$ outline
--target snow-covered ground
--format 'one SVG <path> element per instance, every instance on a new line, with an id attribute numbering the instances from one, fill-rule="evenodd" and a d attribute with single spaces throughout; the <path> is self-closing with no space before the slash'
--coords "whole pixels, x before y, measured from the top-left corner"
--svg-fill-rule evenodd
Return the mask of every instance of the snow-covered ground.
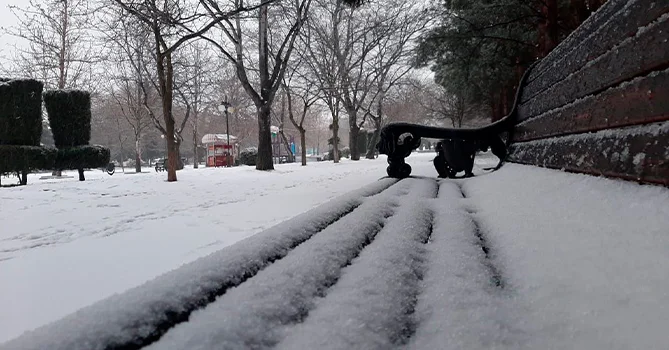
<path id="1" fill-rule="evenodd" d="M 123 174 L 118 170 L 112 177 L 98 170 L 87 172 L 85 182 L 77 181 L 76 172 L 67 174 L 75 178 L 63 180 L 38 180 L 43 174 L 30 174 L 27 186 L 0 189 L 0 328 L 0 343 L 16 336 L 25 331 L 58 319 L 96 301 L 131 288 L 172 269 L 222 248 L 323 203 L 336 196 L 356 189 L 385 176 L 385 159 L 354 161 L 343 160 L 338 166 L 330 162 L 312 163 L 303 168 L 297 164 L 277 165 L 275 172 L 257 172 L 252 167 L 187 169 L 178 172 L 179 182 L 166 183 L 166 174 L 146 169 L 147 173 Z"/>
<path id="2" fill-rule="evenodd" d="M 87 349 L 138 342 L 152 349 L 268 348 L 369 349 L 667 349 L 669 322 L 669 189 L 513 164 L 472 179 L 435 180 L 429 152 L 408 158 L 416 177 L 400 181 L 381 178 L 386 165 L 383 160 L 310 165 L 306 170 L 289 164 L 270 174 L 246 169 L 210 169 L 181 172 L 181 183 L 167 184 L 154 174 L 134 175 L 132 180 L 97 177 L 90 183 L 67 182 L 40 184 L 0 193 L 1 201 L 22 209 L 2 216 L 2 222 L 31 221 L 19 233 L 3 234 L 2 253 L 7 260 L 0 262 L 1 301 L 3 335 L 7 338 L 60 317 L 115 292 L 142 285 L 92 305 L 4 345 L 3 349 Z M 120 230 L 95 224 L 107 216 L 95 208 L 114 197 L 120 196 L 110 209 Z M 210 191 L 213 183 L 224 183 L 224 177 L 235 184 L 232 189 Z M 212 251 L 217 251 L 143 284 L 147 280 Z M 122 196 L 133 190 L 142 192 L 143 203 Z M 43 216 L 29 214 L 29 197 Z M 485 156 L 478 159 L 479 168 L 496 160 Z M 307 213 L 275 226 L 278 221 L 310 209 Z M 168 196 L 155 193 L 175 188 L 184 190 Z M 348 193 L 312 210 L 315 205 L 344 192 Z M 52 243 L 31 248 L 30 239 Z M 253 234 L 236 245 L 229 244 Z"/>

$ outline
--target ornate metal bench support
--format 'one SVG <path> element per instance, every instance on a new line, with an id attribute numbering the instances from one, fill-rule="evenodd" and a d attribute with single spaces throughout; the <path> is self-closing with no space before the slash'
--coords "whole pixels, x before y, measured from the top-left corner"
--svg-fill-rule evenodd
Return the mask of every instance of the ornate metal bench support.
<path id="1" fill-rule="evenodd" d="M 442 139 L 441 146 L 435 159 L 435 167 L 441 177 L 454 177 L 457 172 L 465 170 L 466 176 L 472 176 L 471 169 L 476 151 L 491 148 L 493 152 L 502 162 L 506 155 L 506 146 L 498 134 L 508 130 L 508 118 L 485 127 L 476 129 L 457 129 L 430 127 L 405 123 L 392 123 L 382 129 L 378 146 L 379 153 L 388 155 L 388 165 L 387 172 L 389 177 L 398 178 L 405 178 L 411 175 L 411 167 L 405 162 L 405 158 L 409 156 L 411 152 L 419 147 L 423 137 L 438 139 Z"/>
<path id="2" fill-rule="evenodd" d="M 380 140 L 377 146 L 379 153 L 387 155 L 389 165 L 387 169 L 388 176 L 395 178 L 407 178 L 411 172 L 411 167 L 403 160 L 420 146 L 422 137 L 442 140 L 443 147 L 435 160 L 435 166 L 441 177 L 453 177 L 455 173 L 464 170 L 467 176 L 472 176 L 471 169 L 476 151 L 491 148 L 493 153 L 500 158 L 500 162 L 494 169 L 499 169 L 507 155 L 508 144 L 512 138 L 510 133 L 506 143 L 500 138 L 501 133 L 512 131 L 515 122 L 521 89 L 531 71 L 537 62 L 528 68 L 521 79 L 515 98 L 513 108 L 507 116 L 498 121 L 483 127 L 474 129 L 460 129 L 433 127 L 407 123 L 393 123 L 386 126 L 380 131 Z"/>

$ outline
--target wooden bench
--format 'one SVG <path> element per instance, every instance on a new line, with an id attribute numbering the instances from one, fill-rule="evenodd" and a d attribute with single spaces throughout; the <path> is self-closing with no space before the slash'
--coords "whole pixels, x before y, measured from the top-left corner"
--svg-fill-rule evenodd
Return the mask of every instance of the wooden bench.
<path id="1" fill-rule="evenodd" d="M 388 176 L 400 178 L 408 176 L 412 170 L 403 161 L 420 143 L 421 137 L 480 141 L 510 131 L 508 152 L 499 151 L 506 161 L 648 183 L 669 185 L 669 62 L 669 25 L 666 2 L 659 2 L 611 0 L 542 60 L 528 70 L 519 89 L 514 109 L 506 118 L 487 127 L 463 131 L 441 128 L 432 128 L 402 123 L 389 125 L 384 128 L 379 146 L 389 160 Z"/>
<path id="2" fill-rule="evenodd" d="M 110 297 L 3 345 L 10 349 L 140 349 L 150 344 L 158 348 L 332 348 L 392 348 L 408 344 L 411 349 L 464 348 L 489 348 L 495 345 L 505 348 L 609 348 L 626 344 L 607 342 L 617 333 L 614 325 L 573 325 L 568 317 L 539 327 L 534 324 L 568 314 L 560 310 L 563 293 L 579 291 L 576 307 L 587 307 L 599 291 L 617 289 L 604 283 L 583 288 L 567 278 L 581 266 L 574 266 L 548 289 L 557 293 L 527 301 L 520 298 L 536 290 L 567 263 L 555 252 L 572 250 L 561 234 L 576 240 L 596 231 L 569 230 L 580 221 L 572 220 L 555 225 L 542 223 L 559 209 L 574 214 L 594 206 L 584 199 L 575 210 L 568 201 L 594 195 L 597 205 L 614 205 L 639 186 L 606 200 L 610 183 L 550 170 L 515 165 L 494 174 L 456 181 L 422 177 L 405 179 L 385 178 L 121 294 Z M 516 112 L 490 129 L 461 133 L 467 141 L 512 130 L 507 161 L 658 184 L 668 185 L 669 127 L 669 51 L 667 45 L 669 3 L 663 1 L 648 9 L 647 2 L 611 0 L 527 74 Z M 386 129 L 386 149 L 390 165 L 403 164 L 420 137 L 440 137 L 444 129 L 408 127 L 404 123 Z M 624 334 L 611 341 L 628 341 L 631 348 L 659 348 L 667 344 L 651 337 L 664 336 L 660 299 L 651 327 L 621 326 L 626 331 L 649 330 L 651 336 L 628 337 Z M 529 282 L 506 278 L 513 273 L 496 264 L 495 255 L 506 249 L 521 253 L 520 267 L 540 269 Z M 583 181 L 565 198 L 539 198 L 538 202 L 557 203 L 557 207 L 532 216 L 531 189 L 558 196 L 575 186 L 571 175 Z M 505 181 L 511 185 L 521 202 L 496 203 L 490 195 Z M 500 246 L 489 241 L 497 225 L 504 226 L 495 237 L 510 236 L 522 231 L 528 241 Z M 635 234 L 656 242 L 664 237 L 646 220 L 634 224 Z M 595 214 L 588 227 L 629 211 L 623 206 Z M 596 263 L 589 255 L 605 248 L 607 241 L 585 241 L 584 259 Z M 532 258 L 542 254 L 547 248 L 554 265 L 535 267 Z M 655 218 L 657 226 L 669 225 L 667 209 L 657 205 Z M 611 304 L 635 306 L 621 287 L 622 295 L 606 298 Z M 531 168 L 532 183 L 554 188 L 532 188 L 516 175 Z M 660 204 L 666 194 L 656 186 L 642 186 Z M 662 284 L 662 276 L 643 285 L 645 293 Z M 532 311 L 532 306 L 553 303 L 546 313 Z M 391 177 L 407 177 L 411 171 L 394 169 Z M 577 308 L 579 316 L 606 312 L 606 306 L 588 313 Z M 597 272 L 610 266 L 606 260 L 588 270 Z M 557 331 L 556 343 L 546 343 L 548 331 Z M 600 341 L 589 342 L 578 337 L 592 333 Z M 634 263 L 624 258 L 614 261 L 621 266 Z M 548 244 L 538 239 L 540 233 L 552 239 Z M 659 265 L 641 261 L 644 270 Z M 579 197 L 581 191 L 593 188 L 590 194 Z M 620 276 L 603 280 L 616 284 Z M 529 315 L 525 323 L 512 320 Z M 643 207 L 648 198 L 634 203 Z M 572 336 L 583 342 L 571 344 Z"/>

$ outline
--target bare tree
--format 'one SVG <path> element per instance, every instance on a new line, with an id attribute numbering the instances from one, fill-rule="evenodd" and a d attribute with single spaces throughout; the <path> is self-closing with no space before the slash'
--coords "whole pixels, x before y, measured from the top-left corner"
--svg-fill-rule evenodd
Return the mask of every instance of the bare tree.
<path id="1" fill-rule="evenodd" d="M 319 41 L 327 43 L 324 48 L 330 51 L 335 63 L 330 69 L 336 69 L 336 82 L 328 89 L 334 89 L 339 100 L 348 117 L 349 127 L 349 145 L 351 152 L 351 159 L 358 160 L 361 150 L 358 146 L 359 131 L 369 117 L 373 117 L 374 124 L 379 129 L 385 93 L 405 74 L 409 71 L 410 43 L 426 25 L 428 18 L 423 12 L 420 4 L 408 0 L 368 1 L 361 7 L 351 8 L 341 0 L 333 2 L 327 1 L 319 2 L 318 11 L 323 14 L 317 20 L 310 22 Z M 375 109 L 370 108 L 373 103 L 377 104 Z"/>
<path id="2" fill-rule="evenodd" d="M 92 14 L 94 9 L 89 1 L 83 0 L 57 0 L 39 1 L 29 0 L 24 7 L 10 6 L 10 9 L 18 20 L 18 24 L 14 27 L 6 29 L 6 33 L 26 41 L 27 45 L 19 45 L 15 47 L 11 70 L 17 73 L 43 81 L 46 88 L 55 88 L 59 89 L 72 88 L 91 88 L 92 65 L 101 59 L 95 54 L 91 29 Z"/>
<path id="3" fill-rule="evenodd" d="M 312 81 L 300 76 L 296 69 L 293 69 L 284 81 L 283 87 L 285 95 L 287 99 L 288 107 L 288 115 L 291 122 L 300 134 L 301 158 L 302 167 L 307 165 L 306 152 L 306 135 L 305 120 L 308 115 L 310 109 L 321 97 L 318 93 L 318 86 Z M 298 68 L 301 64 L 301 60 L 294 65 Z"/>
<path id="4" fill-rule="evenodd" d="M 429 19 L 418 4 L 404 0 L 396 0 L 391 5 L 391 10 L 385 15 L 386 20 L 379 25 L 373 28 L 371 34 L 379 44 L 373 55 L 371 67 L 373 71 L 372 75 L 374 93 L 369 100 L 369 107 L 364 109 L 366 116 L 373 122 L 374 131 L 367 145 L 366 159 L 374 159 L 382 125 L 384 109 L 384 104 L 388 91 L 398 84 L 412 69 L 411 62 L 413 55 L 410 45 L 419 33 L 425 29 Z M 375 112 L 372 112 L 371 105 L 376 105 Z"/>
<path id="5" fill-rule="evenodd" d="M 308 73 L 305 73 L 304 77 L 318 88 L 318 94 L 321 100 L 327 107 L 331 116 L 332 122 L 329 126 L 332 135 L 333 157 L 334 162 L 338 163 L 340 158 L 339 143 L 333 141 L 339 139 L 339 124 L 340 102 L 338 89 L 339 75 L 339 71 L 335 68 L 337 64 L 336 58 L 331 43 L 332 43 L 330 31 L 325 23 L 337 14 L 333 12 L 329 13 L 325 11 L 316 11 L 310 16 L 306 29 L 301 37 L 300 44 L 302 54 L 300 62 L 308 69 Z M 319 9 L 324 5 L 319 4 Z"/>
<path id="6" fill-rule="evenodd" d="M 121 0 L 113 0 L 124 12 L 122 16 L 129 15 L 138 20 L 151 35 L 152 39 L 151 46 L 154 50 L 154 60 L 157 79 L 156 87 L 161 98 L 163 124 L 155 123 L 157 128 L 164 132 L 168 153 L 168 181 L 172 182 L 177 180 L 176 172 L 179 156 L 180 133 L 185 125 L 186 116 L 180 128 L 175 125 L 174 110 L 175 76 L 173 54 L 185 43 L 202 35 L 221 22 L 228 20 L 230 16 L 251 10 L 241 6 L 236 7 L 228 12 L 220 12 L 215 15 L 199 12 L 200 7 L 186 0 L 145 0 L 141 1 Z M 186 108 L 185 116 L 190 114 L 190 106 L 185 98 Z M 148 111 L 153 121 L 159 121 L 153 112 Z"/>
<path id="7" fill-rule="evenodd" d="M 189 122 L 191 131 L 194 160 L 194 168 L 198 168 L 199 159 L 198 148 L 200 142 L 199 137 L 199 129 L 200 115 L 207 109 L 214 111 L 216 110 L 217 100 L 215 96 L 216 90 L 216 80 L 213 73 L 220 72 L 222 67 L 218 67 L 214 56 L 206 43 L 199 41 L 192 41 L 186 45 L 182 51 L 179 73 L 176 78 L 178 82 L 177 90 L 181 98 L 186 105 L 190 107 L 190 115 L 186 116 Z M 182 135 L 183 129 L 177 130 L 177 134 Z"/>
<path id="8" fill-rule="evenodd" d="M 420 105 L 425 111 L 426 115 L 432 120 L 438 122 L 449 121 L 451 126 L 455 128 L 465 127 L 465 123 L 479 117 L 481 107 L 469 102 L 466 97 L 467 93 L 463 91 L 459 93 L 453 94 L 449 93 L 442 85 L 432 82 L 413 81 L 410 82 L 410 86 L 420 93 L 421 95 L 418 101 Z"/>
<path id="9" fill-rule="evenodd" d="M 216 25 L 226 41 L 213 40 L 211 34 L 202 37 L 214 44 L 226 59 L 236 66 L 237 76 L 256 107 L 258 120 L 258 158 L 256 164 L 258 170 L 273 170 L 271 135 L 271 109 L 293 51 L 296 39 L 304 23 L 311 4 L 311 0 L 293 0 L 282 2 L 264 1 L 260 3 L 258 18 L 248 18 L 239 13 L 231 19 L 226 18 Z M 214 17 L 218 18 L 229 12 L 220 7 L 217 0 L 200 0 L 200 4 Z M 257 60 L 250 59 L 254 53 L 245 43 L 248 38 L 247 31 L 257 31 Z M 243 7 L 243 0 L 235 0 L 234 7 Z M 270 16 L 271 10 L 278 12 Z M 257 21 L 257 25 L 253 25 L 252 21 Z M 270 17 L 272 20 L 270 31 Z"/>
<path id="10" fill-rule="evenodd" d="M 147 86 L 152 77 L 145 73 L 146 62 L 151 58 L 147 43 L 149 39 L 147 33 L 131 30 L 128 22 L 121 22 L 121 31 L 108 31 L 110 40 L 113 44 L 111 52 L 116 61 L 116 71 L 110 73 L 110 79 L 113 83 L 110 94 L 120 111 L 120 115 L 131 127 L 135 145 L 135 172 L 141 172 L 142 158 L 141 160 L 142 137 L 148 128 L 153 124 L 146 106 L 149 100 L 153 102 L 155 94 L 148 95 Z"/>
<path id="11" fill-rule="evenodd" d="M 281 144 L 285 150 L 287 154 L 288 162 L 293 162 L 295 157 L 292 150 L 288 139 L 285 133 L 285 124 L 286 116 L 290 113 L 287 111 L 286 94 L 283 88 L 280 94 L 281 97 L 279 107 L 275 106 L 272 110 L 272 114 L 274 122 L 277 123 L 277 136 L 280 142 L 279 149 L 281 149 Z"/>

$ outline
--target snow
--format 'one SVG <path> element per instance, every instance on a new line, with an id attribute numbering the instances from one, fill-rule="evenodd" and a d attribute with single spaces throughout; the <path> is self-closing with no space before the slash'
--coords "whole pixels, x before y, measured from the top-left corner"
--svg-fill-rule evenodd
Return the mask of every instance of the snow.
<path id="1" fill-rule="evenodd" d="M 97 301 L 129 289 L 175 268 L 209 254 L 310 209 L 334 197 L 375 181 L 385 175 L 386 161 L 380 159 L 375 161 L 345 162 L 335 166 L 331 163 L 310 163 L 305 169 L 296 164 L 279 165 L 273 173 L 259 172 L 250 167 L 226 169 L 187 169 L 178 173 L 179 182 L 165 183 L 165 173 L 124 174 L 119 171 L 112 177 L 100 171 L 86 172 L 87 181 L 65 180 L 38 180 L 44 174 L 30 174 L 28 186 L 0 189 L 0 268 L 0 310 L 0 342 L 16 337 L 23 332 L 56 320 Z"/>
<path id="2" fill-rule="evenodd" d="M 499 266 L 508 285 L 505 290 L 518 305 L 517 312 L 508 316 L 515 321 L 513 329 L 520 329 L 518 339 L 525 341 L 523 348 L 533 349 L 549 347 L 559 349 L 569 348 L 580 349 L 666 349 L 669 320 L 669 254 L 669 189 L 656 186 L 641 186 L 633 183 L 565 173 L 528 166 L 512 165 L 503 168 L 492 176 L 482 176 L 463 183 L 464 192 L 495 252 L 494 263 Z"/>
<path id="3" fill-rule="evenodd" d="M 635 36 L 637 38 L 641 36 L 651 29 L 654 29 L 654 26 L 659 25 L 668 20 L 669 20 L 669 13 L 665 13 L 652 22 L 644 26 L 638 28 L 638 30 Z"/>
<path id="4" fill-rule="evenodd" d="M 54 310 L 65 290 L 81 300 L 65 314 L 105 297 L 95 286 L 82 286 L 85 277 L 112 291 L 109 294 L 132 288 L 0 346 L 2 349 L 104 349 L 105 345 L 122 345 L 149 338 L 147 349 L 665 349 L 669 329 L 669 189 L 509 163 L 493 174 L 483 174 L 481 168 L 496 163 L 496 157 L 483 156 L 477 159 L 476 178 L 437 181 L 431 160 L 433 153 L 412 155 L 408 160 L 417 177 L 400 181 L 378 178 L 385 174 L 382 160 L 337 165 L 319 163 L 305 169 L 282 167 L 276 173 L 260 173 L 248 169 L 188 170 L 180 173 L 181 181 L 173 185 L 157 180 L 153 174 L 96 178 L 90 184 L 73 181 L 35 185 L 0 193 L 3 205 L 11 198 L 13 207 L 22 209 L 9 214 L 2 212 L 5 220 L 29 215 L 25 195 L 36 203 L 32 209 L 54 218 L 40 224 L 78 227 L 71 239 L 36 248 L 2 240 L 25 249 L 2 253 L 12 259 L 0 262 L 3 309 L 13 311 L 0 328 L 10 338 L 19 332 L 46 323 L 39 315 L 43 308 L 53 318 L 61 317 Z M 99 193 L 130 194 L 132 189 L 146 191 L 144 204 L 130 198 L 117 199 L 128 212 L 117 212 L 106 220 L 138 216 L 142 226 L 134 232 L 131 224 L 113 235 L 88 234 L 102 216 L 93 209 L 98 204 L 120 204 Z M 270 228 L 253 235 L 260 220 L 258 210 L 297 214 L 329 199 L 325 197 L 348 193 L 276 226 L 285 217 L 270 215 L 264 222 Z M 150 205 L 166 210 L 166 218 L 149 221 L 140 216 Z M 186 317 L 157 333 L 169 313 L 185 312 Z M 235 185 L 208 196 L 212 183 L 224 183 L 223 175 Z M 3 274 L 12 263 L 40 275 Z M 97 261 L 112 261 L 126 267 L 126 272 L 100 266 Z M 192 215 L 200 215 L 199 227 L 178 226 Z M 75 217 L 91 206 L 91 215 L 98 215 L 97 222 Z M 40 220 L 31 220 L 32 230 L 22 234 L 53 232 L 56 230 L 39 230 Z M 183 186 L 184 192 L 171 192 L 173 197 L 157 194 L 173 186 Z M 4 328 L 15 320 L 23 322 L 11 335 Z M 216 245 L 193 253 L 193 248 L 208 241 Z M 43 256 L 32 270 L 26 257 Z M 119 282 L 117 274 L 133 276 L 133 283 Z M 242 235 L 231 234 L 230 227 L 245 227 Z M 236 195 L 246 202 L 224 204 Z M 241 236 L 253 236 L 229 246 Z M 143 281 L 173 270 L 139 286 Z M 139 238 L 158 230 L 152 238 Z M 341 181 L 326 179 L 341 176 Z"/>
<path id="5" fill-rule="evenodd" d="M 474 208 L 468 199 L 464 199 L 459 185 L 452 181 L 445 181 L 441 183 L 439 199 L 433 203 L 435 210 L 435 224 L 426 260 L 430 261 L 423 283 L 416 309 L 416 320 L 418 327 L 407 349 L 518 349 L 522 345 L 523 335 L 515 326 L 517 313 L 512 312 L 515 308 L 514 298 L 493 283 L 493 271 L 488 264 L 479 239 L 476 234 L 477 226 L 473 219 Z M 490 197 L 499 198 L 496 194 Z"/>
<path id="6" fill-rule="evenodd" d="M 280 349 L 343 349 L 350 348 L 373 349 L 387 349 L 405 339 L 413 325 L 412 315 L 416 297 L 420 291 L 418 283 L 424 268 L 425 244 L 430 236 L 432 225 L 432 211 L 425 199 L 436 197 L 437 186 L 434 180 L 420 179 L 404 180 L 411 184 L 410 192 L 401 199 L 400 206 L 379 233 L 373 243 L 369 245 L 351 265 L 343 269 L 341 279 L 328 291 L 326 296 L 315 303 L 314 309 L 301 324 L 289 330 L 286 338 L 275 348 Z"/>
<path id="7" fill-rule="evenodd" d="M 147 349 L 204 349 L 221 348 L 234 349 L 271 347 L 281 339 L 281 326 L 297 323 L 313 308 L 315 299 L 324 294 L 340 277 L 342 268 L 350 263 L 375 237 L 383 227 L 387 217 L 393 216 L 400 202 L 412 189 L 407 182 L 403 182 L 367 200 L 359 207 L 293 250 L 283 259 L 277 261 L 238 287 L 234 288 L 205 308 L 190 315 L 189 322 L 178 325 Z"/>

